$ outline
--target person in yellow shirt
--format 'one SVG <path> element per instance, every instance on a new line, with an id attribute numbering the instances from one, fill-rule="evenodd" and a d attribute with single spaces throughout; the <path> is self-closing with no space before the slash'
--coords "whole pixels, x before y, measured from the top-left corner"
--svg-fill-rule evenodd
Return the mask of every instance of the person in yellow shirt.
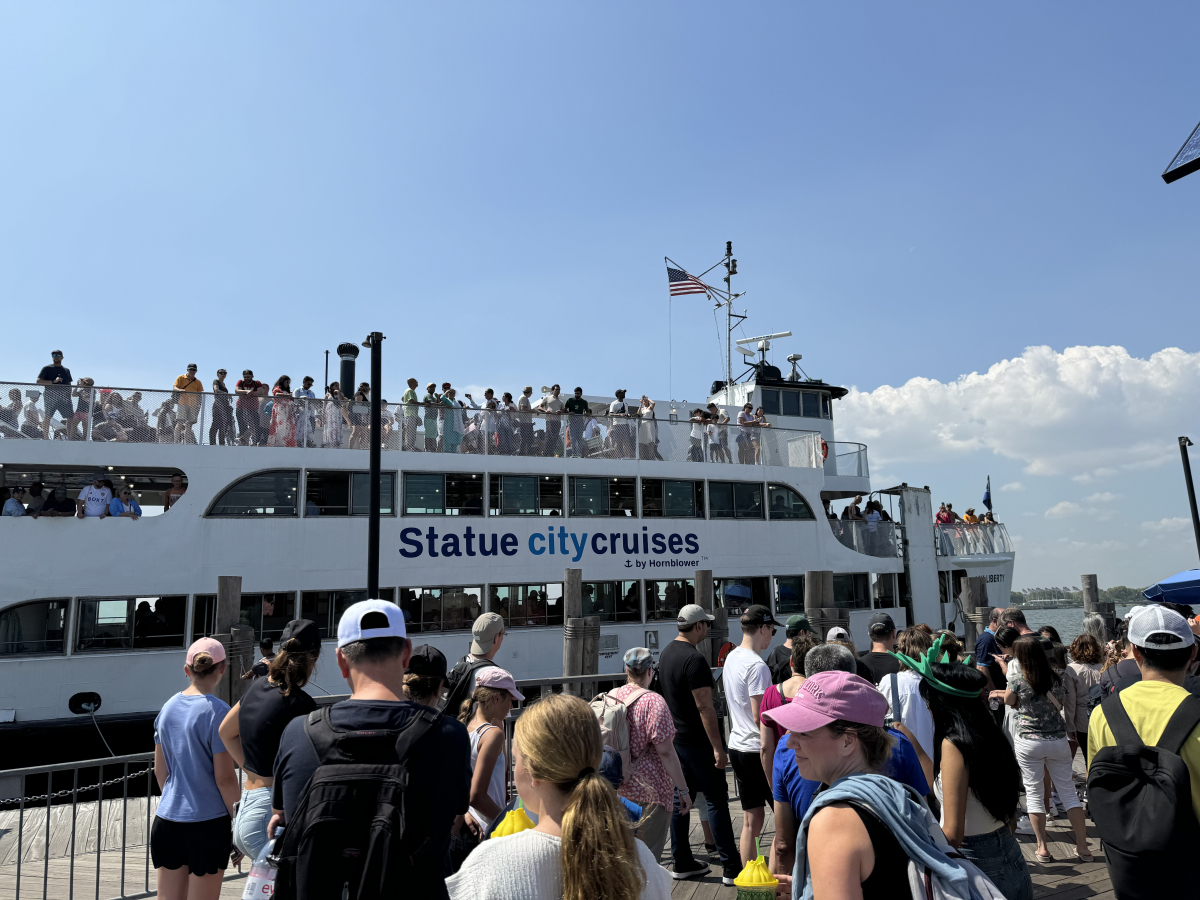
<path id="1" fill-rule="evenodd" d="M 968 508 L 965 512 L 963 519 L 964 523 L 971 524 L 977 524 L 981 521 L 975 514 L 974 508 Z"/>
<path id="2" fill-rule="evenodd" d="M 174 383 L 175 390 L 179 392 L 177 407 L 177 418 L 174 437 L 176 443 L 197 443 L 192 427 L 198 420 L 201 398 L 189 394 L 202 392 L 203 387 L 196 375 L 198 368 L 193 362 L 187 366 L 186 374 L 178 377 Z"/>
<path id="3" fill-rule="evenodd" d="M 1143 607 L 1130 619 L 1128 635 L 1142 679 L 1116 694 L 1143 743 L 1153 745 L 1159 740 L 1180 703 L 1190 695 L 1183 685 L 1190 666 L 1197 656 L 1196 638 L 1184 617 L 1172 610 L 1157 606 Z M 1183 744 L 1179 755 L 1188 768 L 1193 809 L 1200 820 L 1200 725 L 1196 725 Z M 1100 749 L 1118 744 L 1109 726 L 1102 704 L 1094 709 L 1089 719 L 1087 755 L 1089 767 Z M 1097 823 L 1103 832 L 1103 823 Z"/>

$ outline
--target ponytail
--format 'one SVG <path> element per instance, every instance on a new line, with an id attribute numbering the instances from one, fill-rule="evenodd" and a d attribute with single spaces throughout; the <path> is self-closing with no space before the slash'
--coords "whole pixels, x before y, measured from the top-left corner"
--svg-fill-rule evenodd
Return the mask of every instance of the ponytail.
<path id="1" fill-rule="evenodd" d="M 301 643 L 297 638 L 291 638 L 282 644 L 279 651 L 268 664 L 268 677 L 272 683 L 282 686 L 284 696 L 291 696 L 293 691 L 303 688 L 307 683 L 314 669 L 319 653 L 319 648 L 314 651 L 300 651 Z"/>
<path id="2" fill-rule="evenodd" d="M 478 708 L 488 704 L 509 693 L 505 690 L 481 686 L 477 686 L 471 696 L 463 701 L 458 714 L 458 720 L 465 725 L 470 722 Z"/>
<path id="3" fill-rule="evenodd" d="M 533 777 L 554 783 L 567 797 L 561 825 L 562 900 L 638 900 L 647 880 L 638 856 L 632 825 L 611 784 L 599 772 L 603 751 L 599 725 L 589 706 L 580 698 L 566 694 L 553 694 L 529 706 L 516 722 L 514 739 Z"/>

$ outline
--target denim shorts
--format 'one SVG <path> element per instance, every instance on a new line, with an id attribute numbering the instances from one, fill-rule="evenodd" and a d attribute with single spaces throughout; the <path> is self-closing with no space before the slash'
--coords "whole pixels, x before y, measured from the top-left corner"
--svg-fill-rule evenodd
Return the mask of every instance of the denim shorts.
<path id="1" fill-rule="evenodd" d="M 267 828 L 271 816 L 273 787 L 263 787 L 243 791 L 237 815 L 233 825 L 233 843 L 250 861 L 254 861 L 268 841 Z"/>
<path id="2" fill-rule="evenodd" d="M 1033 895 L 1031 878 L 1019 845 L 1006 825 L 990 833 L 966 836 L 959 850 L 962 856 L 974 863 L 993 883 L 1008 900 L 1032 900 Z"/>

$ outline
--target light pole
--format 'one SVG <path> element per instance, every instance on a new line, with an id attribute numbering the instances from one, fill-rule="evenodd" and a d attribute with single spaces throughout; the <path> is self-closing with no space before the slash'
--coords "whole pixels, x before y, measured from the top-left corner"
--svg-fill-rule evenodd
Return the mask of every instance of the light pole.
<path id="1" fill-rule="evenodd" d="M 1193 483 L 1187 447 L 1194 443 L 1186 436 L 1178 437 L 1184 473 L 1198 553 L 1200 553 L 1200 514 L 1198 514 L 1196 496 Z"/>
<path id="2" fill-rule="evenodd" d="M 371 332 L 361 345 L 371 350 L 371 376 L 369 470 L 368 547 L 367 576 L 367 599 L 379 599 L 380 510 L 381 428 L 381 347 L 384 336 L 379 332 Z"/>

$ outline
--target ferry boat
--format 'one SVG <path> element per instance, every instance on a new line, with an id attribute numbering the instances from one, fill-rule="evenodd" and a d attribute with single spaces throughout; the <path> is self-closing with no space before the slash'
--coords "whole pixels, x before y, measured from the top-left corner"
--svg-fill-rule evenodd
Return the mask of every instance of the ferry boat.
<path id="1" fill-rule="evenodd" d="M 500 414 L 472 408 L 417 409 L 414 417 L 395 403 L 384 407 L 380 593 L 405 609 L 414 643 L 432 643 L 453 663 L 467 651 L 472 621 L 486 609 L 503 615 L 508 630 L 497 661 L 522 679 L 562 675 L 564 570 L 582 569 L 584 614 L 601 618 L 600 671 L 617 671 L 628 647 L 660 648 L 675 636 L 676 610 L 695 599 L 695 571 L 712 571 L 715 605 L 730 610 L 730 641 L 739 641 L 737 615 L 749 602 L 769 605 L 779 620 L 804 609 L 805 572 L 832 571 L 834 597 L 860 650 L 869 648 L 865 625 L 873 610 L 886 609 L 900 626 L 920 620 L 936 627 L 955 620 L 966 577 L 983 574 L 1006 606 L 1015 556 L 1004 526 L 934 526 L 929 490 L 904 484 L 872 492 L 866 445 L 836 440 L 834 410 L 847 389 L 772 367 L 764 356 L 742 383 L 717 382 L 704 403 L 656 402 L 654 419 L 613 414 L 613 397 L 586 396 L 594 416 Z M 365 597 L 368 487 L 367 406 L 351 402 L 85 387 L 67 389 L 80 412 L 70 421 L 0 421 L 0 468 L 6 488 L 38 482 L 75 499 L 100 469 L 114 486 L 130 485 L 145 514 L 140 518 L 0 517 L 0 596 L 0 769 L 33 762 L 22 748 L 39 747 L 37 760 L 93 757 L 96 735 L 140 735 L 183 678 L 184 647 L 216 628 L 218 577 L 241 576 L 239 621 L 258 637 L 275 637 L 293 617 L 314 619 L 328 640 L 311 691 L 345 692 L 332 659 L 337 620 L 344 607 Z M 892 522 L 829 519 L 823 503 L 857 497 L 882 499 Z M 712 453 L 690 414 L 712 400 L 731 419 L 716 430 L 725 450 Z M 737 414 L 745 402 L 763 410 L 767 427 L 738 426 Z M 16 390 L 22 402 L 54 386 L 5 384 L 0 399 Z M 165 494 L 177 474 L 187 491 L 164 512 Z"/>

